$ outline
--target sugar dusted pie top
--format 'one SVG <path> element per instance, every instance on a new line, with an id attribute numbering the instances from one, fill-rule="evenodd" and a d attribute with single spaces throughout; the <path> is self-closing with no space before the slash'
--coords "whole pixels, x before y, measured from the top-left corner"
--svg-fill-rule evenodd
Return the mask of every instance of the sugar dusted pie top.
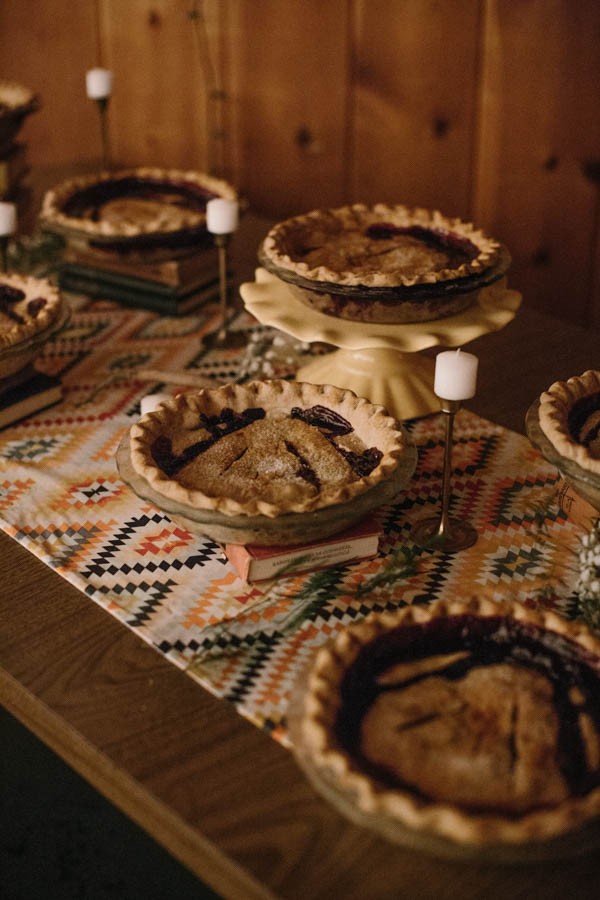
<path id="1" fill-rule="evenodd" d="M 78 230 L 91 236 L 129 238 L 141 235 L 168 234 L 184 230 L 201 228 L 206 222 L 206 202 L 215 197 L 236 198 L 236 192 L 228 183 L 200 172 L 145 167 L 79 177 L 65 181 L 47 192 L 43 201 L 41 216 L 47 226 L 62 229 Z"/>
<path id="2" fill-rule="evenodd" d="M 600 371 L 589 370 L 578 376 L 574 376 L 565 381 L 557 381 L 540 396 L 539 421 L 541 429 L 560 454 L 592 473 L 600 475 Z"/>
<path id="3" fill-rule="evenodd" d="M 143 418 L 131 429 L 131 457 L 133 466 L 160 494 L 198 509 L 214 509 L 229 515 L 266 515 L 271 517 L 290 512 L 301 512 L 346 501 L 374 486 L 395 471 L 405 445 L 404 433 L 398 423 L 381 408 L 338 388 L 275 380 L 228 386 L 181 395 Z"/>
<path id="4" fill-rule="evenodd" d="M 60 309 L 61 299 L 58 290 L 44 279 L 16 274 L 0 274 L 0 349 L 7 348 L 20 343 L 49 327 L 56 319 Z"/>
<path id="5" fill-rule="evenodd" d="M 314 281 L 350 286 L 390 287 L 429 284 L 461 278 L 478 273 L 492 266 L 497 258 L 499 244 L 473 225 L 456 218 L 447 218 L 437 211 L 381 204 L 370 206 L 355 204 L 335 209 L 317 210 L 291 218 L 274 226 L 264 240 L 261 252 L 264 263 Z"/>
<path id="6" fill-rule="evenodd" d="M 327 771 L 341 788 L 350 792 L 364 812 L 388 816 L 406 826 L 465 844 L 519 843 L 553 837 L 600 815 L 600 642 L 588 630 L 549 613 L 537 613 L 520 606 L 475 600 L 434 604 L 431 608 L 409 607 L 395 613 L 373 615 L 341 632 L 332 644 L 319 651 L 310 671 L 300 713 L 299 732 L 303 750 L 314 765 Z"/>

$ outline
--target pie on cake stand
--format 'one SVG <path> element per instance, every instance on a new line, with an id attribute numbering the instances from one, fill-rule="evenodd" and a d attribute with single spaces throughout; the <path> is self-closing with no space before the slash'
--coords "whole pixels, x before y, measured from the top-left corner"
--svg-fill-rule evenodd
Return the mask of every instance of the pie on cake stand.
<path id="1" fill-rule="evenodd" d="M 437 346 L 458 347 L 483 335 L 502 329 L 514 318 L 522 300 L 520 293 L 508 288 L 503 273 L 496 281 L 474 289 L 476 293 L 475 301 L 461 312 L 438 320 L 395 324 L 352 321 L 323 313 L 302 303 L 287 284 L 262 267 L 255 272 L 255 281 L 240 285 L 240 293 L 246 308 L 259 322 L 279 329 L 305 342 L 323 342 L 336 346 L 337 350 L 316 359 L 299 370 L 297 380 L 318 384 L 332 384 L 352 390 L 357 394 L 387 408 L 390 413 L 401 419 L 415 418 L 439 411 L 439 400 L 433 392 L 434 361 L 418 352 Z"/>

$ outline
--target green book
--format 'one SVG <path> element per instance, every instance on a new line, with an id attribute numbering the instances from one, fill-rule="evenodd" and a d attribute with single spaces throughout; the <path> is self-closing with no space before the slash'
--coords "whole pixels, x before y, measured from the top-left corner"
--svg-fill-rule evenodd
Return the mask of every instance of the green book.
<path id="1" fill-rule="evenodd" d="M 59 271 L 58 282 L 61 289 L 114 300 L 127 305 L 158 312 L 168 315 L 178 315 L 186 313 L 202 304 L 219 296 L 219 281 L 216 277 L 205 284 L 184 293 L 180 290 L 167 285 L 155 284 L 149 285 L 148 281 L 124 275 L 106 272 L 72 264 L 64 264 Z"/>

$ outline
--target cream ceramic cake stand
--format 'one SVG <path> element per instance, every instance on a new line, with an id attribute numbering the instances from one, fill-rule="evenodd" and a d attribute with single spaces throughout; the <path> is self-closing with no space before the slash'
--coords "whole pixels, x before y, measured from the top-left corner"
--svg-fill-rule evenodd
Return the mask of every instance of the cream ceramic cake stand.
<path id="1" fill-rule="evenodd" d="M 393 415 L 400 419 L 417 418 L 440 410 L 439 400 L 433 392 L 434 361 L 417 352 L 436 346 L 458 347 L 482 335 L 501 329 L 514 318 L 522 299 L 518 292 L 508 289 L 505 277 L 487 287 L 479 289 L 474 303 L 462 313 L 434 321 L 405 324 L 384 324 L 356 322 L 330 316 L 310 308 L 295 297 L 286 284 L 260 267 L 255 273 L 256 281 L 241 285 L 240 293 L 247 309 L 259 322 L 279 329 L 304 342 L 324 342 L 337 346 L 338 350 L 317 358 L 297 371 L 296 380 L 319 384 L 327 383 L 352 390 L 357 394 L 385 407 Z"/>

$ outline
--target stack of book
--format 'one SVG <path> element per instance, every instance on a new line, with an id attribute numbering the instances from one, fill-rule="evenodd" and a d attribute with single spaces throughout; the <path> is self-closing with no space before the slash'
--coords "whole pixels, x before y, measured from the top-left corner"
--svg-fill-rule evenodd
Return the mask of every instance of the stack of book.
<path id="1" fill-rule="evenodd" d="M 122 253 L 68 240 L 59 274 L 59 286 L 64 290 L 115 300 L 127 305 L 147 309 L 169 315 L 179 315 L 187 313 L 204 303 L 219 296 L 219 283 L 217 250 L 213 247 L 204 248 L 184 256 L 167 259 L 145 261 L 142 254 Z"/>

